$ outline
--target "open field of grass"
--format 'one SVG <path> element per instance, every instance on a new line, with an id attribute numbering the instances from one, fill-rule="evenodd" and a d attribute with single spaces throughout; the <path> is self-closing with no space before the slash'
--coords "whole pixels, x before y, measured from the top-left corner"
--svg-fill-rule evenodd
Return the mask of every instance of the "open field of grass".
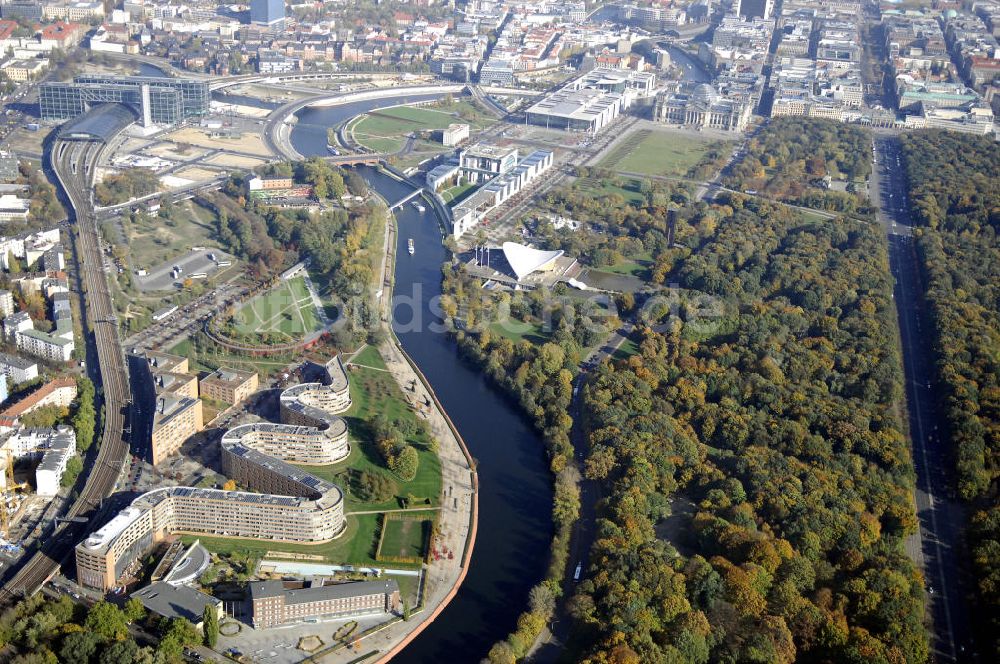
<path id="1" fill-rule="evenodd" d="M 386 365 L 377 347 L 371 345 L 367 345 L 352 358 L 351 363 L 367 367 L 371 367 L 379 369 L 385 369 Z"/>
<path id="2" fill-rule="evenodd" d="M 678 132 L 639 130 L 625 139 L 606 157 L 601 161 L 600 166 L 622 172 L 632 172 L 650 175 L 673 176 L 684 176 L 693 167 L 700 163 L 707 152 L 718 142 L 695 136 L 691 136 Z"/>
<path id="3" fill-rule="evenodd" d="M 649 278 L 649 273 L 653 263 L 648 257 L 640 257 L 638 258 L 627 258 L 613 265 L 597 269 L 603 272 L 614 274 L 633 276 L 644 280 Z"/>
<path id="4" fill-rule="evenodd" d="M 646 194 L 640 192 L 643 180 L 636 178 L 625 177 L 619 178 L 620 184 L 596 178 L 583 178 L 576 181 L 574 186 L 579 190 L 595 197 L 602 198 L 615 194 L 622 196 L 626 202 L 640 204 L 646 202 Z"/>
<path id="5" fill-rule="evenodd" d="M 194 246 L 225 248 L 216 240 L 217 232 L 214 223 L 214 213 L 197 205 L 190 200 L 170 207 L 168 219 L 155 215 L 135 215 L 136 222 L 122 221 L 127 238 L 132 267 L 148 269 L 187 253 Z"/>
<path id="6" fill-rule="evenodd" d="M 233 317 L 234 326 L 238 333 L 248 335 L 267 334 L 286 338 L 290 341 L 297 340 L 312 332 L 319 330 L 322 326 L 302 276 L 281 282 L 271 290 L 255 297 L 245 304 Z"/>
<path id="7" fill-rule="evenodd" d="M 418 132 L 440 130 L 453 123 L 459 122 L 469 124 L 473 130 L 480 129 L 487 125 L 491 118 L 468 101 L 456 101 L 448 105 L 440 105 L 416 107 L 412 106 L 402 106 L 369 112 L 352 125 L 350 131 L 358 142 L 378 152 L 396 152 L 404 146 L 407 135 Z M 444 146 L 437 145 L 441 150 Z"/>
<path id="8" fill-rule="evenodd" d="M 624 360 L 639 353 L 638 335 L 634 333 L 625 338 L 624 342 L 616 349 L 612 355 L 612 358 L 616 360 Z"/>
<path id="9" fill-rule="evenodd" d="M 401 558 L 408 558 L 421 559 L 426 555 L 427 547 L 435 514 L 428 512 L 418 515 L 406 515 L 402 518 L 389 517 L 385 519 L 382 529 L 380 547 L 378 551 L 380 559 L 390 560 Z"/>
<path id="10" fill-rule="evenodd" d="M 490 331 L 494 334 L 509 339 L 516 344 L 522 340 L 526 340 L 534 344 L 542 344 L 548 342 L 551 338 L 551 331 L 547 331 L 541 323 L 531 323 L 512 319 L 506 325 L 499 322 L 495 322 L 490 325 Z"/>

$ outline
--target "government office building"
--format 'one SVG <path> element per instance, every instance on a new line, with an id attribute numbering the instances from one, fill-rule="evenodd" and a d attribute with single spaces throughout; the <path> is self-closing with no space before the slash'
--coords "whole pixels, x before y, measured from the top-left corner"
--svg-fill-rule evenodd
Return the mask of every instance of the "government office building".
<path id="1" fill-rule="evenodd" d="M 208 81 L 181 78 L 135 77 L 118 77 L 95 75 L 75 76 L 72 82 L 47 82 L 40 85 L 39 102 L 41 119 L 48 121 L 58 121 L 76 118 L 94 106 L 107 103 L 119 103 L 129 107 L 137 113 L 143 126 L 155 124 L 167 125 L 179 123 L 186 119 L 200 117 L 209 113 L 210 93 Z"/>

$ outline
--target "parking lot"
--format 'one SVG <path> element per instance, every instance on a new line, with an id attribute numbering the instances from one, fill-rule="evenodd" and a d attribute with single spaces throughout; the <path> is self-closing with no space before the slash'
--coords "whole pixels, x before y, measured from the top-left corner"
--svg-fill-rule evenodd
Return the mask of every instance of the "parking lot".
<path id="1" fill-rule="evenodd" d="M 322 642 L 320 651 L 334 644 L 333 634 L 351 619 L 342 618 L 292 624 L 263 630 L 255 630 L 245 623 L 241 623 L 242 627 L 240 634 L 230 637 L 220 636 L 216 649 L 222 653 L 233 647 L 252 661 L 273 664 L 290 664 L 301 662 L 310 654 L 297 648 L 300 639 L 307 637 L 318 637 Z M 358 633 L 389 620 L 389 616 L 385 614 L 356 618 L 358 625 L 354 633 Z M 324 661 L 352 661 L 358 654 L 346 648 L 340 651 L 340 656 L 335 658 L 324 658 Z M 362 652 L 369 649 L 366 645 L 362 645 Z"/>
<path id="2" fill-rule="evenodd" d="M 237 260 L 232 255 L 217 249 L 199 249 L 191 252 L 175 260 L 162 263 L 144 276 L 136 275 L 133 280 L 141 291 L 156 291 L 171 290 L 188 278 L 208 278 L 214 273 L 228 266 L 219 264 Z"/>

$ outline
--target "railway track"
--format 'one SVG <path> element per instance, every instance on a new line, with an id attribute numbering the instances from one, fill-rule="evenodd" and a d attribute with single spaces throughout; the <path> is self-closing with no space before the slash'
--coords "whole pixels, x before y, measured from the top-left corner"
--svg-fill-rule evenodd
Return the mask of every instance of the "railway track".
<path id="1" fill-rule="evenodd" d="M 104 143 L 67 141 L 56 139 L 49 153 L 49 162 L 72 208 L 70 218 L 75 221 L 78 269 L 86 289 L 86 307 L 82 314 L 85 333 L 92 328 L 88 342 L 96 352 L 98 373 L 93 377 L 104 399 L 104 426 L 97 455 L 78 498 L 64 517 L 68 519 L 84 517 L 87 523 L 65 522 L 45 538 L 45 542 L 0 589 L 0 601 L 11 601 L 21 596 L 34 594 L 55 574 L 77 543 L 87 532 L 91 521 L 98 517 L 103 504 L 113 491 L 130 449 L 126 437 L 131 400 L 128 372 L 99 241 L 99 232 L 91 198 L 94 168 L 105 147 Z"/>

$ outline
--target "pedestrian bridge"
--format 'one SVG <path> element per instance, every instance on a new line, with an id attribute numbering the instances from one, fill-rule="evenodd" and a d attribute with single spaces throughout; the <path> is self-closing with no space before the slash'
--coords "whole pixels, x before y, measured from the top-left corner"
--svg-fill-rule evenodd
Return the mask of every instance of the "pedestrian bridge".
<path id="1" fill-rule="evenodd" d="M 400 208 L 408 202 L 420 196 L 424 192 L 424 188 L 418 188 L 395 203 L 390 206 L 390 212 Z"/>

